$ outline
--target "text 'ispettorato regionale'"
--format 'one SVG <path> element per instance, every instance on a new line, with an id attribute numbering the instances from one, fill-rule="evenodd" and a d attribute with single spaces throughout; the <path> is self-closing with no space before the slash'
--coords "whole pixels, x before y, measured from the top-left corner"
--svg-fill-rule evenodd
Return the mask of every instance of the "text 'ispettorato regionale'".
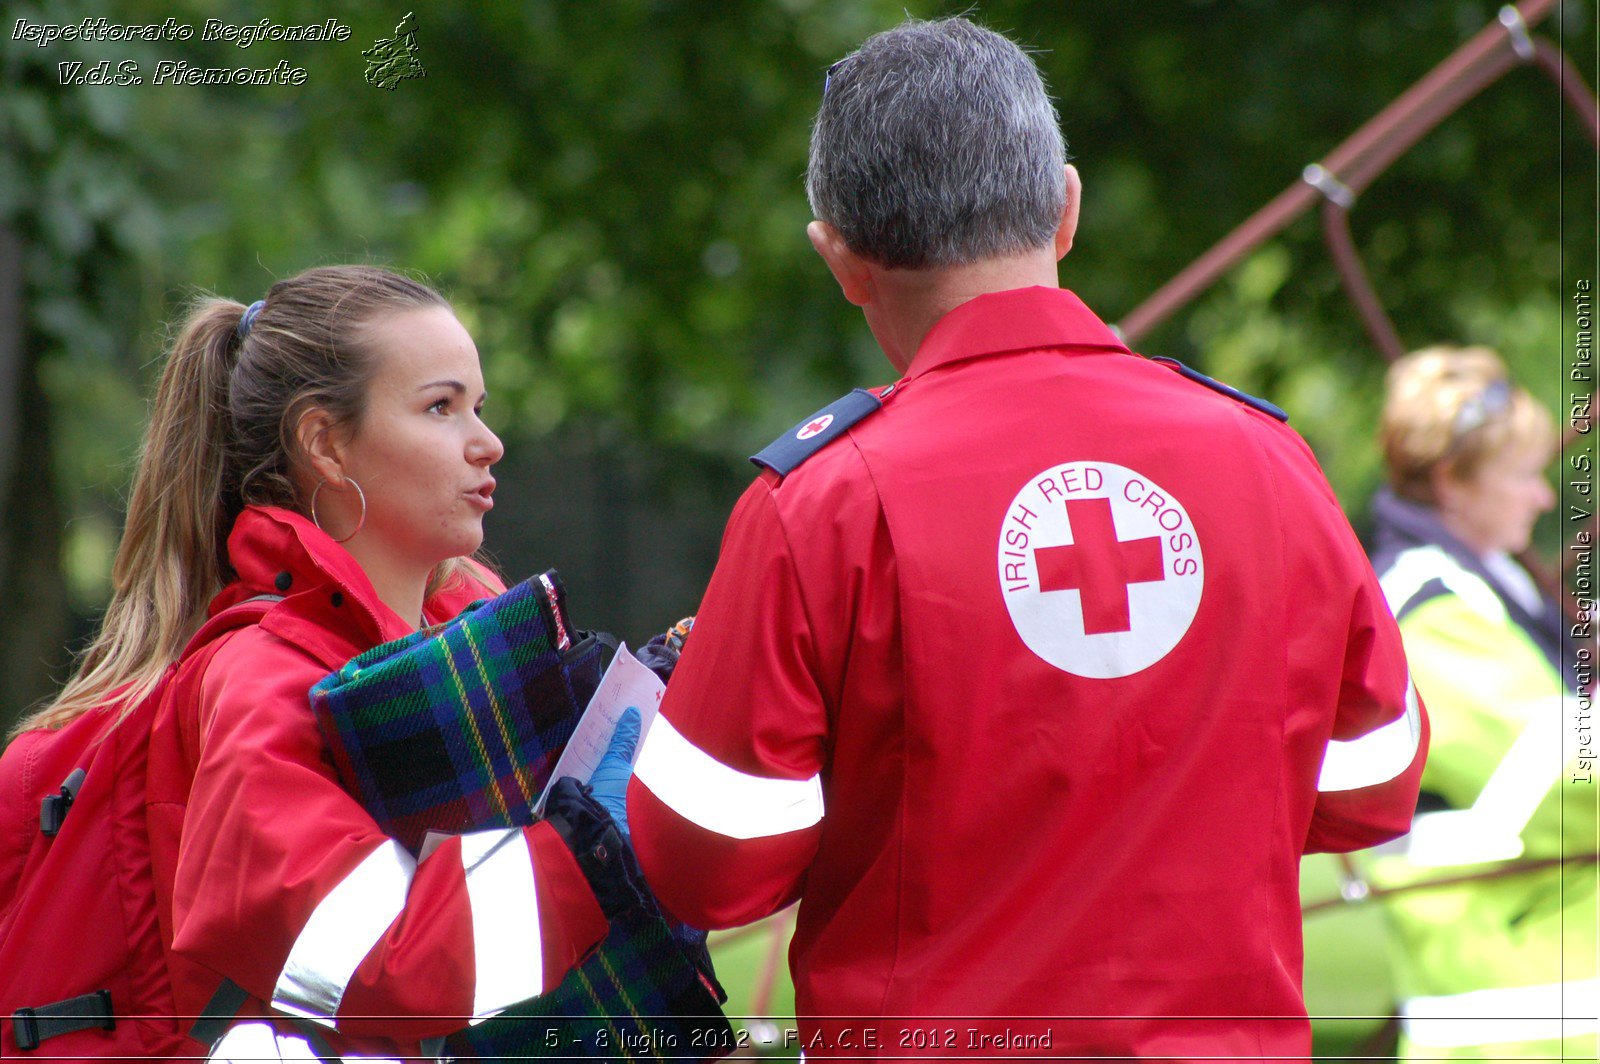
<path id="1" fill-rule="evenodd" d="M 10 39 L 32 43 L 41 48 L 60 42 L 116 43 L 206 42 L 224 42 L 245 50 L 260 42 L 286 43 L 345 42 L 353 35 L 350 26 L 335 18 L 307 24 L 286 24 L 264 19 L 251 23 L 232 23 L 219 19 L 207 19 L 199 28 L 170 17 L 158 23 L 116 23 L 102 17 L 87 17 L 75 23 L 42 23 L 19 17 L 14 24 Z M 270 67 L 205 67 L 181 60 L 160 60 L 148 80 L 152 84 L 209 84 L 300 85 L 306 80 L 306 70 L 282 60 Z M 97 62 L 69 61 L 58 64 L 58 78 L 63 85 L 137 85 L 147 83 L 137 60 L 105 60 Z"/>

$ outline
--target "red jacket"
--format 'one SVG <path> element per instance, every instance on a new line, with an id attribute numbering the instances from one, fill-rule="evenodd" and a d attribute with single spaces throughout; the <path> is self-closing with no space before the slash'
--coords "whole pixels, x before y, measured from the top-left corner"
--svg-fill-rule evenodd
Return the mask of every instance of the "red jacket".
<path id="1" fill-rule="evenodd" d="M 1292 430 L 1249 404 L 1132 354 L 1069 292 L 1038 288 L 980 296 L 942 318 L 876 411 L 785 476 L 766 470 L 735 508 L 695 628 L 640 755 L 629 795 L 632 839 L 653 888 L 678 917 L 703 928 L 744 924 L 801 898 L 791 957 L 807 1055 L 1307 1056 L 1310 1046 L 1302 996 L 1298 862 L 1304 851 L 1365 847 L 1407 830 L 1427 741 L 1396 630 L 1369 566 L 1308 448 Z M 801 440 L 827 426 L 825 415 L 797 428 Z"/>
<path id="2" fill-rule="evenodd" d="M 332 1028 L 335 1050 L 395 1056 L 399 1047 L 458 1028 L 466 1020 L 550 989 L 604 935 L 607 925 L 578 866 L 549 826 L 476 833 L 450 840 L 418 863 L 386 836 L 338 782 L 307 700 L 309 687 L 356 654 L 410 631 L 381 601 L 353 558 L 306 519 L 279 508 L 249 508 L 239 517 L 229 540 L 229 558 L 239 577 L 213 603 L 212 612 L 259 594 L 285 595 L 258 624 L 232 633 L 178 670 L 161 705 L 151 742 L 149 823 L 161 920 L 180 1013 L 197 1014 L 225 976 L 259 999 Z M 486 573 L 483 583 L 460 580 L 427 600 L 427 621 L 446 621 L 471 601 L 502 590 Z"/>

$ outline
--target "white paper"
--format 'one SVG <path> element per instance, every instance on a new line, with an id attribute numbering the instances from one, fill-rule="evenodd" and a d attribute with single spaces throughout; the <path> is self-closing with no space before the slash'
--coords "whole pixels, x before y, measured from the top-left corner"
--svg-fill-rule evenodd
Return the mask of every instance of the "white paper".
<path id="1" fill-rule="evenodd" d="M 607 749 L 620 718 L 630 706 L 640 710 L 640 737 L 633 754 L 636 759 L 663 697 L 665 686 L 657 675 L 633 656 L 625 644 L 620 645 L 583 714 L 574 733 L 556 764 L 538 803 L 538 811 L 542 814 L 546 798 L 555 781 L 565 776 L 573 776 L 581 782 L 588 782 Z"/>

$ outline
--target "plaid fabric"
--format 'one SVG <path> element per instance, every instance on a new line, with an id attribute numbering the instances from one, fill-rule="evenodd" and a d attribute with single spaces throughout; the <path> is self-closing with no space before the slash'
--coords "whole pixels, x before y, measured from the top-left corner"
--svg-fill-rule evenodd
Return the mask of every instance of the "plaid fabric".
<path id="1" fill-rule="evenodd" d="M 430 829 L 449 833 L 534 822 L 534 805 L 600 677 L 600 642 L 592 636 L 561 653 L 551 633 L 568 629 L 536 578 L 470 609 L 451 622 L 378 647 L 355 658 L 312 688 L 311 702 L 343 781 L 387 832 L 416 854 Z"/>
<path id="2" fill-rule="evenodd" d="M 468 1060 L 547 1058 L 635 1061 L 699 1061 L 719 1058 L 734 1048 L 735 1037 L 719 1006 L 720 995 L 699 978 L 684 978 L 685 952 L 659 915 L 637 910 L 618 918 L 600 949 L 568 976 L 557 991 L 527 1002 L 446 1039 L 445 1055 Z"/>
<path id="3" fill-rule="evenodd" d="M 311 689 L 311 702 L 341 779 L 385 831 L 417 854 L 429 829 L 450 833 L 534 823 L 534 805 L 602 675 L 602 640 L 589 633 L 562 652 L 557 643 L 571 629 L 556 573 L 549 571 L 552 595 L 536 577 L 473 607 L 451 622 L 375 648 L 353 659 Z M 628 1060 L 709 1059 L 726 1054 L 733 1036 L 718 1003 L 725 999 L 702 949 L 686 952 L 654 904 L 616 919 L 602 946 L 554 991 L 451 1038 L 449 1054 L 468 1059 L 543 1056 Z"/>

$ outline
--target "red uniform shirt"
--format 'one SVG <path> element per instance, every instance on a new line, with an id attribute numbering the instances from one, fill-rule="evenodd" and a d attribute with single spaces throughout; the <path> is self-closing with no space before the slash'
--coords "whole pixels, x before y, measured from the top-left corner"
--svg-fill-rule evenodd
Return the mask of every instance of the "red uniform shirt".
<path id="1" fill-rule="evenodd" d="M 816 1055 L 1028 1054 L 1301 1057 L 1310 1051 L 1302 997 L 1298 862 L 1303 851 L 1365 847 L 1407 830 L 1425 748 L 1425 720 L 1410 688 L 1398 634 L 1367 562 L 1313 457 L 1296 433 L 1263 412 L 1128 351 L 1071 292 L 1038 288 L 979 296 L 936 324 L 884 405 L 785 477 L 766 470 L 737 504 L 693 634 L 642 750 L 629 795 L 633 841 L 652 886 L 680 919 L 711 928 L 748 922 L 802 897 L 792 956 L 803 1048 Z"/>
<path id="2" fill-rule="evenodd" d="M 308 701 L 310 687 L 356 654 L 410 631 L 381 601 L 355 559 L 307 520 L 283 509 L 252 507 L 239 516 L 229 540 L 229 559 L 239 578 L 218 596 L 212 612 L 260 594 L 285 595 L 258 624 L 231 633 L 179 669 L 161 705 L 151 739 L 149 825 L 159 908 L 179 1012 L 196 1015 L 225 976 L 256 998 L 245 1014 L 263 1016 L 262 1001 L 320 1024 L 338 1053 L 395 1057 L 402 1047 L 460 1028 L 464 1021 L 549 990 L 605 934 L 607 923 L 570 851 L 549 825 L 465 834 L 414 862 L 340 785 Z M 502 588 L 459 579 L 426 602 L 427 621 L 437 623 Z"/>

